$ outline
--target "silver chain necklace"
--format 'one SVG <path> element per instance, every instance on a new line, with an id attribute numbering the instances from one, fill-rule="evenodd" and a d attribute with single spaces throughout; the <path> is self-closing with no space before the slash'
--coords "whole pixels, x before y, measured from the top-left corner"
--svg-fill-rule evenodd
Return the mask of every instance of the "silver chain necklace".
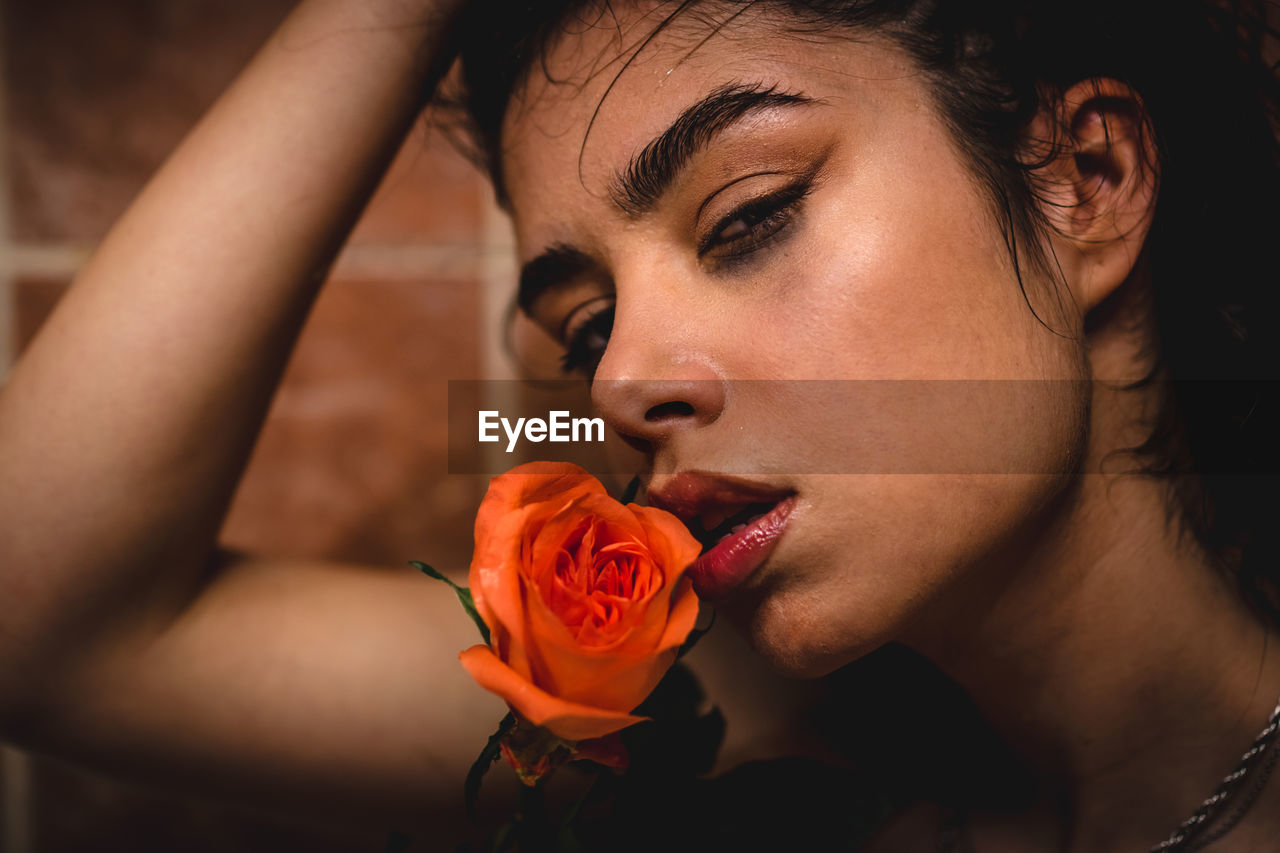
<path id="1" fill-rule="evenodd" d="M 1183 822 L 1166 840 L 1152 847 L 1149 853 L 1165 853 L 1185 849 L 1188 841 L 1196 831 L 1217 815 L 1221 807 L 1239 788 L 1248 775 L 1257 765 L 1259 759 L 1275 739 L 1277 732 L 1280 728 L 1280 702 L 1278 702 L 1266 725 L 1234 768 L 1222 781 L 1217 788 L 1188 819 Z M 1246 808 L 1257 796 L 1275 764 L 1275 760 L 1270 760 L 1259 777 L 1260 783 L 1253 788 L 1256 793 L 1245 802 Z M 1243 811 L 1238 811 L 1230 822 L 1215 838 L 1220 837 L 1243 817 Z"/>
<path id="2" fill-rule="evenodd" d="M 1248 777 L 1259 765 L 1261 758 L 1275 741 L 1280 728 L 1280 701 L 1278 701 L 1265 726 L 1234 768 L 1224 778 L 1212 794 L 1165 840 L 1150 848 L 1149 853 L 1191 853 L 1222 837 L 1237 824 L 1260 794 L 1280 756 L 1280 750 L 1273 750 L 1261 770 L 1254 775 L 1254 782 L 1235 810 L 1212 834 L 1196 840 L 1195 834 L 1217 817 L 1222 808 L 1241 788 Z M 958 811 L 943 828 L 939 845 L 939 853 L 975 853 L 966 831 L 964 814 Z"/>

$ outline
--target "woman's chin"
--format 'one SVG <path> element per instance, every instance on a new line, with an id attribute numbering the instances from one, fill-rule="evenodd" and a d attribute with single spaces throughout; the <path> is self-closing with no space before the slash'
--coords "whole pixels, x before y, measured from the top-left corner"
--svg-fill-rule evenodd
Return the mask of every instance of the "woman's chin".
<path id="1" fill-rule="evenodd" d="M 821 601 L 811 602 L 784 590 L 777 590 L 754 597 L 749 601 L 740 599 L 727 608 L 727 614 L 739 627 L 756 653 L 774 669 L 787 677 L 808 679 L 822 677 L 875 650 L 889 640 L 885 637 L 861 633 L 851 634 L 846 624 L 834 624 L 829 606 L 823 607 Z"/>

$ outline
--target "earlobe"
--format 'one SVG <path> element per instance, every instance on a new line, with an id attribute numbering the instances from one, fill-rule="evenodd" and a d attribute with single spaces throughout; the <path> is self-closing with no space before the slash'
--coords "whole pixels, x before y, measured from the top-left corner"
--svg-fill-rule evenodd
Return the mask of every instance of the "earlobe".
<path id="1" fill-rule="evenodd" d="M 1118 289 L 1132 273 L 1150 226 L 1158 189 L 1158 165 L 1154 141 L 1142 101 L 1130 87 L 1114 79 L 1083 80 L 1066 91 L 1050 114 L 1040 116 L 1039 129 L 1054 121 L 1058 132 L 1040 138 L 1054 140 L 1037 171 L 1044 211 L 1055 231 L 1054 248 L 1078 306 L 1087 313 Z"/>

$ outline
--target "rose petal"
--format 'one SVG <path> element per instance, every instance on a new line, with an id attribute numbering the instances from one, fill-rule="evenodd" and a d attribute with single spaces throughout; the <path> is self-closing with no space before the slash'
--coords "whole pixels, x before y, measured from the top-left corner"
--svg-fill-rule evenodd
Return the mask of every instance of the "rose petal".
<path id="1" fill-rule="evenodd" d="M 563 739 L 576 741 L 602 737 L 647 719 L 629 714 L 572 702 L 553 696 L 522 677 L 499 659 L 486 645 L 476 645 L 460 653 L 459 658 L 465 668 L 482 687 L 500 696 L 517 713 L 535 725 L 542 726 Z"/>
<path id="2" fill-rule="evenodd" d="M 699 601 L 688 578 L 683 577 L 673 596 L 675 600 L 665 630 L 657 646 L 662 649 L 677 648 L 684 643 L 696 624 L 699 611 Z"/>
<path id="3" fill-rule="evenodd" d="M 540 664 L 532 680 L 550 692 L 573 701 L 627 711 L 642 702 L 674 660 L 674 650 L 682 643 L 696 623 L 698 604 L 689 582 L 681 580 L 675 587 L 655 588 L 654 594 L 634 603 L 620 621 L 616 639 L 608 645 L 597 647 L 586 646 L 562 630 L 561 617 L 539 596 L 531 595 L 526 602 L 529 627 L 526 632 L 531 654 Z M 689 541 L 674 545 L 662 541 L 662 533 L 650 535 L 659 552 L 676 551 L 681 559 L 695 559 L 700 547 L 678 521 L 674 522 Z M 683 574 L 683 564 L 672 571 L 678 576 Z"/>
<path id="4" fill-rule="evenodd" d="M 559 499 L 579 493 L 608 495 L 603 485 L 583 469 L 567 463 L 534 462 L 518 466 L 505 473 L 492 478 L 476 518 L 475 538 L 478 542 L 488 537 L 493 523 L 500 520 L 511 510 L 550 499 Z"/>
<path id="5" fill-rule="evenodd" d="M 469 582 L 482 618 L 493 628 L 490 618 L 506 621 L 509 629 L 518 635 L 520 629 L 509 621 L 518 611 L 514 599 L 515 588 L 507 568 L 521 563 L 524 555 L 520 552 L 527 527 L 542 523 L 552 514 L 540 505 L 549 500 L 568 506 L 579 496 L 594 495 L 608 497 L 602 483 L 577 466 L 565 463 L 536 462 L 520 466 L 493 478 L 477 513 L 474 532 L 476 549 L 472 560 Z"/>
<path id="6" fill-rule="evenodd" d="M 528 670 L 522 660 L 527 646 L 527 622 L 524 603 L 525 593 L 520 574 L 509 568 L 520 563 L 520 533 L 536 510 L 532 508 L 521 508 L 510 511 L 491 528 L 491 534 L 487 540 L 477 542 L 469 573 L 470 589 L 478 611 L 492 633 L 501 635 L 506 642 L 493 642 L 499 654 L 519 669 Z"/>
<path id="7" fill-rule="evenodd" d="M 540 663 L 532 680 L 548 691 L 572 701 L 620 710 L 630 710 L 644 700 L 674 660 L 676 650 L 693 628 L 698 614 L 697 600 L 688 581 L 684 580 L 676 592 L 673 612 L 666 599 L 668 594 L 664 592 L 662 601 L 653 601 L 644 615 L 656 619 L 656 627 L 647 643 L 637 642 L 639 634 L 624 637 L 610 648 L 603 650 L 587 648 L 572 643 L 562 645 L 548 640 L 549 631 L 544 632 L 540 627 L 558 618 L 536 599 L 529 600 L 531 657 Z"/>
<path id="8" fill-rule="evenodd" d="M 660 553 L 665 559 L 659 558 L 658 562 L 673 569 L 676 575 L 682 575 L 701 554 L 701 545 L 680 520 L 667 512 L 651 507 L 630 504 L 627 508 L 634 513 L 647 533 L 646 544 L 652 549 Z M 669 581 L 674 582 L 676 576 L 672 576 Z"/>

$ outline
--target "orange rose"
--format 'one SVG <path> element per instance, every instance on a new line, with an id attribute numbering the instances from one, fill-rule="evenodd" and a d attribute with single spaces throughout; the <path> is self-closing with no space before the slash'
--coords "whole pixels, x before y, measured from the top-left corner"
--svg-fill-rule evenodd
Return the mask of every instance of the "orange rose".
<path id="1" fill-rule="evenodd" d="M 695 624 L 699 604 L 684 571 L 699 555 L 700 545 L 678 519 L 662 510 L 612 500 L 600 482 L 575 465 L 557 463 L 527 463 L 493 479 L 478 512 L 469 584 L 478 612 L 491 631 L 490 645 L 476 645 L 459 655 L 464 666 L 481 686 L 502 697 L 518 716 L 569 742 L 602 737 L 645 719 L 629 713 L 645 699 L 675 660 L 677 651 Z"/>

